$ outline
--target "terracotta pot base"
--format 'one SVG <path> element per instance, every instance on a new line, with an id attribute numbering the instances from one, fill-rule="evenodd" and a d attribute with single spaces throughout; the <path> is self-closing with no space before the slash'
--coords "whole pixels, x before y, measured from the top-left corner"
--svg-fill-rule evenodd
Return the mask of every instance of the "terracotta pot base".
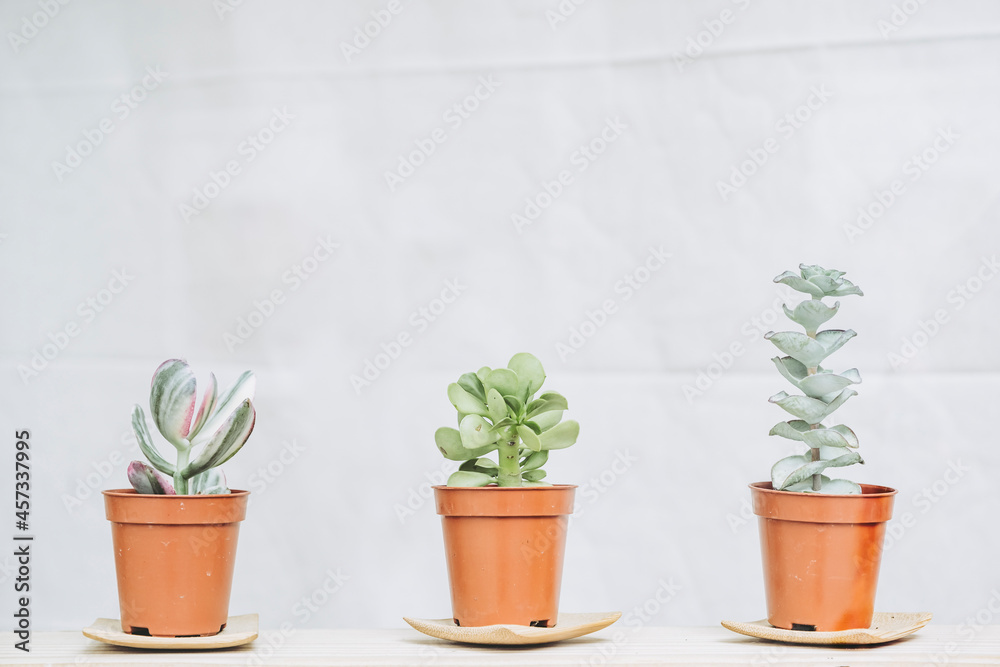
<path id="1" fill-rule="evenodd" d="M 240 521 L 244 520 L 249 491 L 234 491 L 229 494 L 190 496 L 145 495 L 129 490 L 104 491 L 106 515 L 111 523 L 123 633 L 160 637 L 189 637 L 218 635 L 227 621 Z"/>
<path id="2" fill-rule="evenodd" d="M 455 623 L 463 628 L 503 624 L 553 628 L 557 619 L 566 534 L 576 487 L 571 485 L 555 485 L 546 487 L 491 487 L 471 488 L 434 486 L 437 512 L 441 514 Z"/>
<path id="3" fill-rule="evenodd" d="M 837 631 L 865 628 L 871 626 L 886 523 L 891 517 L 896 490 L 883 486 L 862 485 L 862 495 L 830 495 L 774 491 L 769 482 L 751 484 L 753 511 L 758 517 L 767 607 L 768 622 L 775 627 L 791 630 Z"/>

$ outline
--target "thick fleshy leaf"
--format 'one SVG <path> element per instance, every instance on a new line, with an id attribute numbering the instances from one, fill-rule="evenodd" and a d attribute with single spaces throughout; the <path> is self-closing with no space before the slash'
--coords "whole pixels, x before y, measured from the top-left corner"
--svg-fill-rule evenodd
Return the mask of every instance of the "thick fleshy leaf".
<path id="1" fill-rule="evenodd" d="M 194 437 L 200 432 L 208 418 L 214 410 L 216 405 L 218 388 L 216 376 L 211 372 L 208 387 L 204 395 L 197 413 L 194 418 L 189 435 L 189 439 Z"/>
<path id="2" fill-rule="evenodd" d="M 453 383 L 448 386 L 447 392 L 449 400 L 458 411 L 467 414 L 477 414 L 483 416 L 489 415 L 486 405 L 464 389 L 457 383 Z"/>
<path id="3" fill-rule="evenodd" d="M 563 411 L 553 411 L 537 415 L 533 420 L 538 425 L 542 432 L 544 432 L 556 426 L 561 420 L 563 415 Z"/>
<path id="4" fill-rule="evenodd" d="M 476 458 L 466 461 L 459 466 L 459 470 L 473 471 L 482 472 L 486 474 L 490 474 L 497 475 L 498 467 L 497 463 L 486 457 Z"/>
<path id="5" fill-rule="evenodd" d="M 548 450 L 563 449 L 575 444 L 579 435 L 579 423 L 573 420 L 567 420 L 550 429 L 545 431 L 538 437 L 540 442 L 541 449 Z"/>
<path id="6" fill-rule="evenodd" d="M 820 493 L 840 495 L 860 495 L 862 492 L 861 486 L 849 480 L 839 479 L 827 479 L 824 482 Z"/>
<path id="7" fill-rule="evenodd" d="M 805 293 L 817 298 L 824 297 L 824 292 L 818 286 L 796 274 L 790 271 L 787 271 L 774 278 L 774 282 L 787 285 L 797 291 Z"/>
<path id="8" fill-rule="evenodd" d="M 803 278 L 810 279 L 819 275 L 826 276 L 835 280 L 840 278 L 846 273 L 842 271 L 830 269 L 828 270 L 817 264 L 812 265 L 808 265 L 804 263 L 800 263 L 798 267 Z"/>
<path id="9" fill-rule="evenodd" d="M 831 372 L 819 372 L 800 381 L 798 385 L 800 390 L 810 397 L 819 398 L 835 393 L 852 384 L 859 384 L 861 379 L 857 369 L 850 369 L 839 374 L 835 374 Z"/>
<path id="10" fill-rule="evenodd" d="M 506 395 L 503 398 L 507 406 L 512 417 L 519 420 L 523 418 L 524 405 L 516 396 Z"/>
<path id="11" fill-rule="evenodd" d="M 480 401 L 486 403 L 486 390 L 482 382 L 475 373 L 466 373 L 459 378 L 458 383 L 464 390 Z"/>
<path id="12" fill-rule="evenodd" d="M 524 445 L 533 451 L 537 452 L 541 450 L 541 445 L 539 436 L 535 434 L 533 430 L 524 425 L 519 425 L 517 428 L 517 433 Z"/>
<path id="13" fill-rule="evenodd" d="M 225 476 L 222 470 L 218 468 L 212 468 L 192 477 L 189 481 L 189 493 L 193 495 L 202 495 L 225 494 L 230 493 Z"/>
<path id="14" fill-rule="evenodd" d="M 862 462 L 860 455 L 856 452 L 851 452 L 831 460 L 812 461 L 809 455 L 787 457 L 778 461 L 772 468 L 771 475 L 773 488 L 781 490 L 798 483 L 830 467 L 840 467 Z"/>
<path id="15" fill-rule="evenodd" d="M 541 397 L 529 403 L 526 409 L 526 417 L 533 418 L 537 415 L 556 410 L 562 411 L 568 409 L 568 401 L 562 396 L 554 392 L 548 392 Z"/>
<path id="16" fill-rule="evenodd" d="M 768 435 L 777 435 L 789 439 L 799 441 L 803 441 L 803 434 L 811 429 L 810 423 L 800 420 L 793 420 L 785 422 L 780 422 L 773 427 Z"/>
<path id="17" fill-rule="evenodd" d="M 447 486 L 458 487 L 483 487 L 495 482 L 494 476 L 478 472 L 460 470 L 452 473 L 447 482 Z"/>
<path id="18" fill-rule="evenodd" d="M 798 332 L 769 332 L 764 335 L 765 339 L 769 340 L 782 352 L 798 361 L 808 368 L 816 368 L 830 355 L 857 334 L 851 330 L 828 330 L 817 333 L 815 339 Z"/>
<path id="19" fill-rule="evenodd" d="M 175 491 L 171 482 L 153 467 L 141 461 L 132 461 L 127 468 L 127 477 L 132 487 L 140 494 L 175 495 Z"/>
<path id="20" fill-rule="evenodd" d="M 518 378 L 518 395 L 525 403 L 538 391 L 544 382 L 546 376 L 542 364 L 535 356 L 528 353 L 518 353 L 513 356 L 508 363 L 508 368 L 515 372 Z"/>
<path id="21" fill-rule="evenodd" d="M 522 472 L 532 470 L 539 468 L 547 462 L 549 454 L 547 450 L 540 451 L 531 453 L 521 464 L 521 468 Z"/>
<path id="22" fill-rule="evenodd" d="M 255 410 L 250 400 L 246 399 L 230 416 L 220 427 L 200 452 L 180 473 L 186 478 L 190 478 L 211 468 L 222 465 L 238 452 L 246 442 L 253 430 L 255 422 Z"/>
<path id="23" fill-rule="evenodd" d="M 483 383 L 487 390 L 492 388 L 497 390 L 502 396 L 516 395 L 518 388 L 518 377 L 514 371 L 504 368 L 491 370 L 487 378 Z"/>
<path id="24" fill-rule="evenodd" d="M 841 284 L 837 289 L 828 293 L 829 296 L 833 296 L 835 297 L 855 294 L 863 297 L 863 293 L 861 289 L 846 279 L 842 279 Z"/>
<path id="25" fill-rule="evenodd" d="M 488 414 L 495 424 L 508 417 L 508 412 L 507 405 L 502 396 L 496 389 L 490 388 L 487 393 Z"/>
<path id="26" fill-rule="evenodd" d="M 815 429 L 804 432 L 802 440 L 811 448 L 825 447 L 848 448 L 855 449 L 859 445 L 856 435 L 847 427 L 841 425 L 840 429 L 836 427 L 827 429 Z"/>
<path id="27" fill-rule="evenodd" d="M 150 397 L 151 417 L 158 430 L 169 442 L 179 449 L 186 448 L 194 415 L 197 387 L 195 375 L 184 360 L 172 359 L 161 364 L 154 373 L 151 386 Z"/>
<path id="28" fill-rule="evenodd" d="M 172 477 L 175 473 L 175 466 L 164 458 L 159 452 L 153 442 L 146 421 L 145 415 L 140 405 L 135 405 L 133 410 L 132 421 L 133 430 L 136 436 L 140 449 L 154 467 L 160 471 Z"/>
<path id="29" fill-rule="evenodd" d="M 774 363 L 780 374 L 796 387 L 798 387 L 801 380 L 808 376 L 808 370 L 802 363 L 790 356 L 784 357 L 774 357 L 770 360 Z"/>
<path id="30" fill-rule="evenodd" d="M 814 493 L 816 492 L 812 490 L 812 478 L 810 477 L 805 480 L 787 487 L 783 490 L 791 492 Z M 830 478 L 824 475 L 821 475 L 821 480 L 823 484 L 829 482 Z"/>
<path id="31" fill-rule="evenodd" d="M 794 416 L 811 424 L 818 424 L 852 396 L 858 393 L 852 389 L 847 388 L 842 391 L 831 401 L 827 403 L 819 399 L 799 395 L 790 396 L 785 392 L 780 392 L 769 398 L 769 402 L 776 404 Z"/>
<path id="32" fill-rule="evenodd" d="M 248 400 L 252 401 L 255 395 L 256 379 L 252 371 L 248 370 L 241 374 L 234 384 L 222 393 L 213 412 L 201 428 L 197 437 L 192 440 L 192 444 L 196 446 L 203 444 L 211 440 L 221 427 L 244 402 Z"/>
<path id="33" fill-rule="evenodd" d="M 540 481 L 545 478 L 547 474 L 545 470 L 538 469 L 523 472 L 522 477 L 523 481 L 536 482 Z"/>
<path id="34" fill-rule="evenodd" d="M 835 302 L 833 306 L 828 306 L 818 299 L 809 299 L 799 303 L 792 311 L 783 304 L 783 310 L 788 318 L 804 327 L 808 332 L 816 332 L 819 327 L 830 319 L 839 311 L 840 301 Z"/>
<path id="35" fill-rule="evenodd" d="M 489 445 L 496 443 L 499 438 L 499 432 L 492 430 L 492 425 L 479 415 L 467 415 L 463 420 L 459 429 L 463 446 L 468 450 L 476 450 Z"/>
<path id="36" fill-rule="evenodd" d="M 464 461 L 483 456 L 496 449 L 495 443 L 471 450 L 466 448 L 463 444 L 461 436 L 458 430 L 447 427 L 440 427 L 435 433 L 435 442 L 439 450 L 446 459 L 456 461 Z"/>
<path id="37" fill-rule="evenodd" d="M 479 369 L 476 373 L 477 377 L 483 382 L 485 381 L 492 369 L 488 366 L 484 366 Z"/>

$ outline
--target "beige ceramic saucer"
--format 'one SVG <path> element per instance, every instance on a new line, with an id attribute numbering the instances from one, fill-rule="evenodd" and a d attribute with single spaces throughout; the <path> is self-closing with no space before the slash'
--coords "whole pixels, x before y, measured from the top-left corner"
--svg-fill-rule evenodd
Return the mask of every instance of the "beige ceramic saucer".
<path id="1" fill-rule="evenodd" d="M 407 623 L 419 632 L 441 639 L 462 643 L 500 645 L 528 645 L 554 642 L 586 635 L 611 625 L 621 617 L 621 611 L 608 613 L 559 613 L 555 627 L 547 628 L 512 625 L 496 625 L 476 627 L 464 627 L 456 626 L 453 619 L 437 619 L 433 620 L 404 618 Z"/>
<path id="2" fill-rule="evenodd" d="M 118 646 L 147 649 L 183 649 L 202 650 L 228 648 L 249 643 L 258 637 L 258 614 L 229 617 L 225 628 L 218 635 L 202 637 L 155 637 L 128 634 L 122 631 L 120 620 L 99 618 L 89 627 L 83 629 L 83 634 L 90 639 Z"/>
<path id="3" fill-rule="evenodd" d="M 818 632 L 787 630 L 773 627 L 765 620 L 746 623 L 741 622 L 721 621 L 722 625 L 731 631 L 744 635 L 769 640 L 792 643 L 820 645 L 865 645 L 885 643 L 902 638 L 919 630 L 929 623 L 933 613 L 925 612 L 918 613 L 874 613 L 871 627 L 864 629 L 856 629 L 833 632 Z"/>

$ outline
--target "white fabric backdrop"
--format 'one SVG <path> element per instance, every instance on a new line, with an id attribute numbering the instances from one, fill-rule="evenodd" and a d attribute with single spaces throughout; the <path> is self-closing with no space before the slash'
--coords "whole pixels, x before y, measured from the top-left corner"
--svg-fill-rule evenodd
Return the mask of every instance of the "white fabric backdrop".
<path id="1" fill-rule="evenodd" d="M 248 367 L 259 375 L 257 428 L 248 446 L 226 469 L 232 485 L 255 491 L 242 534 L 232 611 L 261 613 L 264 627 L 398 626 L 402 615 L 445 617 L 450 612 L 438 517 L 423 496 L 444 469 L 431 434 L 454 419 L 444 386 L 463 372 L 531 350 L 545 361 L 551 387 L 566 394 L 583 431 L 578 445 L 553 457 L 549 479 L 582 485 L 570 537 L 562 601 L 567 611 L 623 609 L 628 624 L 705 624 L 764 615 L 756 526 L 746 520 L 748 491 L 790 447 L 766 433 L 784 414 L 765 399 L 784 387 L 761 333 L 782 323 L 773 276 L 803 261 L 844 269 L 867 295 L 847 298 L 832 324 L 860 332 L 830 363 L 862 370 L 861 394 L 836 414 L 858 432 L 867 464 L 843 475 L 900 489 L 877 605 L 880 610 L 932 610 L 943 623 L 958 623 L 984 609 L 996 586 L 999 451 L 992 425 L 1000 383 L 998 249 L 1000 4 L 985 2 L 585 2 L 402 2 L 350 3 L 246 1 L 227 12 L 221 2 L 17 2 L 0 7 L 8 48 L 0 48 L 2 351 L 3 450 L 11 456 L 14 428 L 33 431 L 34 627 L 66 630 L 118 612 L 109 531 L 98 490 L 125 484 L 130 407 L 146 400 L 150 373 L 162 359 L 181 356 L 227 383 Z M 353 376 L 402 334 L 409 342 L 368 387 L 352 387 Z M 344 50 L 374 13 L 386 23 L 362 50 Z M 12 606 L 10 556 L 1 568 L 4 612 Z M 0 476 L 0 498 L 12 498 L 10 471 Z"/>

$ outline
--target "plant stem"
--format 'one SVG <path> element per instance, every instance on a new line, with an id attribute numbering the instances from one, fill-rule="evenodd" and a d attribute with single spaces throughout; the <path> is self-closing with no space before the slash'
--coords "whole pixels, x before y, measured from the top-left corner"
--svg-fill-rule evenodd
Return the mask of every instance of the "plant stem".
<path id="1" fill-rule="evenodd" d="M 508 428 L 503 432 L 498 450 L 499 459 L 498 464 L 499 468 L 498 483 L 499 487 L 521 487 L 522 483 L 519 458 L 520 441 L 514 429 Z"/>
<path id="2" fill-rule="evenodd" d="M 822 475 L 818 473 L 812 476 L 812 491 L 817 492 L 822 489 Z M 820 452 L 819 448 L 811 448 L 811 460 L 816 461 L 820 460 Z M 817 367 L 807 367 L 807 375 L 810 376 L 817 374 L 818 365 Z M 816 336 L 816 332 L 807 330 L 806 335 L 815 340 Z M 814 430 L 819 428 L 819 424 L 812 424 L 809 429 Z"/>
<path id="3" fill-rule="evenodd" d="M 188 492 L 188 479 L 182 476 L 182 469 L 188 465 L 190 454 L 190 447 L 185 448 L 179 448 L 178 452 L 175 472 L 173 478 L 174 489 L 177 495 L 186 495 Z"/>

